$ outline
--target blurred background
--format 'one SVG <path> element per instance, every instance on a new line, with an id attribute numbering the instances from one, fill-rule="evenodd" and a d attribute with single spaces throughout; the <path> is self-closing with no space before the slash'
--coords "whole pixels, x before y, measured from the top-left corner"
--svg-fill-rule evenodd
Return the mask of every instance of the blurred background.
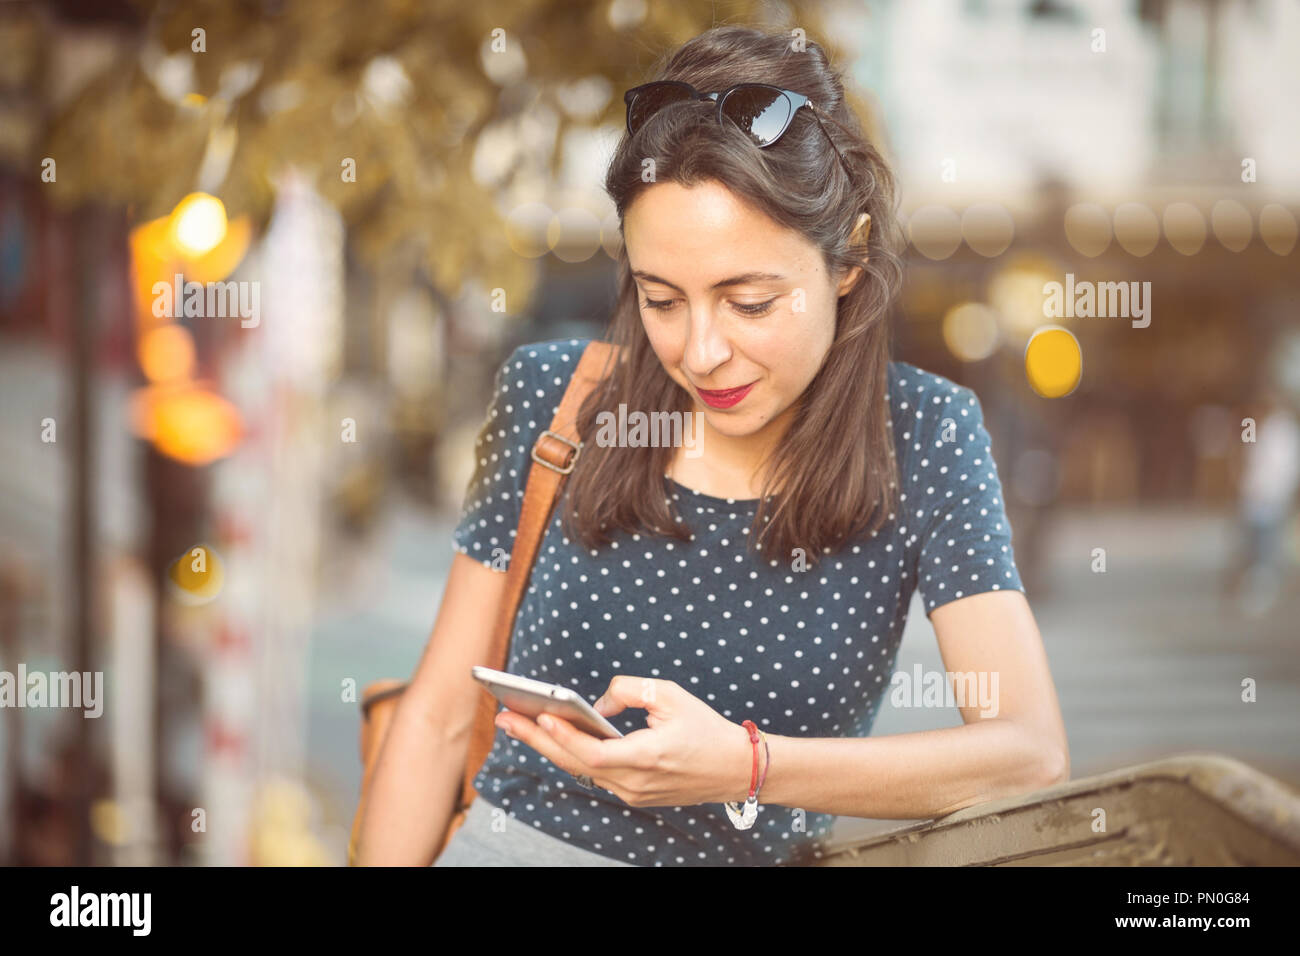
<path id="1" fill-rule="evenodd" d="M 801 3 L 592 0 L 140 2 L 68 0 L 0 6 L 0 672 L 102 671 L 103 718 L 60 707 L 0 708 L 0 860 L 10 864 L 342 864 L 360 781 L 357 696 L 367 681 L 411 674 L 434 618 L 494 369 L 518 343 L 601 334 L 612 301 L 619 226 L 599 183 L 623 125 L 622 90 L 645 81 L 659 53 L 718 23 L 744 23 L 822 42 L 853 84 L 853 103 L 899 175 L 910 268 L 894 321 L 895 356 L 974 388 L 983 404 L 1012 522 L 1017 560 L 1047 647 L 1067 724 L 1075 778 L 1179 751 L 1218 751 L 1300 785 L 1296 484 L 1300 458 L 1300 289 L 1295 252 L 1300 201 L 1300 5 L 1293 0 L 931 0 Z M 1074 280 L 1151 283 L 1150 326 L 1119 318 L 1044 318 L 1043 284 Z M 1028 337 L 1049 323 L 1070 329 L 1083 352 L 1083 379 L 1068 396 L 1045 399 L 1025 379 Z M 918 597 L 896 666 L 944 669 Z M 959 725 L 956 710 L 882 709 L 874 734 Z M 208 310 L 158 307 L 183 282 L 221 283 L 230 298 Z M 899 822 L 842 820 L 843 836 Z"/>

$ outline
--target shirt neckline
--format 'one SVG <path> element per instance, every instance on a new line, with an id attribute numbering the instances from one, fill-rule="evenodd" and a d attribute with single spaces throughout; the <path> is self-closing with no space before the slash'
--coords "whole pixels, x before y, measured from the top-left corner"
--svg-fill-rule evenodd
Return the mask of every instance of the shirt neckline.
<path id="1" fill-rule="evenodd" d="M 756 508 L 760 500 L 759 498 L 740 499 L 728 498 L 722 498 L 704 493 L 686 486 L 665 474 L 664 479 L 679 492 L 683 492 L 696 499 L 719 506 L 750 509 Z"/>

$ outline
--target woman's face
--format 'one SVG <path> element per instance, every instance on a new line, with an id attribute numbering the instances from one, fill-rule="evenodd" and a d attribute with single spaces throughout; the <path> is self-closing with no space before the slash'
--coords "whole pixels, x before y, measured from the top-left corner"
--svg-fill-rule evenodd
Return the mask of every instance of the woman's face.
<path id="1" fill-rule="evenodd" d="M 688 392 L 713 432 L 733 437 L 754 436 L 791 409 L 821 367 L 834 336 L 838 297 L 848 291 L 862 271 L 856 267 L 835 284 L 825 267 L 819 250 L 798 233 L 784 227 L 747 205 L 721 184 L 711 181 L 689 188 L 670 182 L 656 184 L 643 191 L 625 212 L 623 226 L 625 246 L 639 295 L 640 314 L 649 342 L 669 375 Z M 737 389 L 748 385 L 744 397 L 700 394 L 709 391 Z"/>

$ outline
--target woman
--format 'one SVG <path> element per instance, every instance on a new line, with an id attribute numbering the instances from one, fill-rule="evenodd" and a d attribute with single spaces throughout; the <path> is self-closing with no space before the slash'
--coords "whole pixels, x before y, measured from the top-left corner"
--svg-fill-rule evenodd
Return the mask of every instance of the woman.
<path id="1" fill-rule="evenodd" d="M 925 819 L 1068 779 L 1067 741 L 1040 637 L 1020 584 L 988 434 L 973 392 L 890 357 L 886 316 L 902 278 L 892 176 L 844 103 L 842 84 L 817 43 L 793 52 L 786 36 L 722 26 L 691 40 L 670 56 L 657 77 L 684 85 L 641 87 L 628 95 L 628 127 L 605 180 L 621 218 L 620 293 L 610 335 L 625 360 L 589 398 L 578 420 L 585 441 L 543 542 L 515 623 L 507 670 L 574 688 L 626 735 L 599 741 L 567 723 L 502 711 L 494 748 L 475 780 L 478 798 L 437 864 L 744 865 L 812 863 L 836 816 Z M 484 656 L 506 576 L 490 568 L 510 550 L 533 441 L 549 423 L 586 342 L 569 340 L 522 346 L 500 368 L 493 404 L 477 446 L 478 467 L 455 538 L 457 553 L 429 647 L 397 712 L 376 771 L 360 842 L 362 863 L 429 862 L 446 830 L 479 689 L 468 672 Z M 919 586 L 949 671 L 993 673 L 1001 691 L 994 713 L 966 700 L 961 727 L 881 738 L 867 736 L 884 695 L 913 590 Z M 699 440 L 672 446 L 596 439 L 601 410 L 678 412 Z M 760 779 L 753 825 L 740 829 L 723 802 L 739 812 Z"/>

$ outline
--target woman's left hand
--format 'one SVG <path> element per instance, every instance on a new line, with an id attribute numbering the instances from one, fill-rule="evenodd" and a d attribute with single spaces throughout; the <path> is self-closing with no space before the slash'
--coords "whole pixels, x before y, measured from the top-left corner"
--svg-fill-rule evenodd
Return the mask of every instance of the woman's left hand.
<path id="1" fill-rule="evenodd" d="M 752 775 L 753 749 L 746 728 L 725 718 L 674 681 L 617 674 L 594 708 L 608 718 L 632 706 L 646 709 L 648 727 L 620 738 L 600 739 L 577 728 L 569 721 L 549 714 L 540 715 L 539 722 L 509 709 L 498 713 L 495 724 L 571 774 L 590 776 L 596 785 L 613 793 L 630 806 L 680 806 L 746 800 Z"/>

